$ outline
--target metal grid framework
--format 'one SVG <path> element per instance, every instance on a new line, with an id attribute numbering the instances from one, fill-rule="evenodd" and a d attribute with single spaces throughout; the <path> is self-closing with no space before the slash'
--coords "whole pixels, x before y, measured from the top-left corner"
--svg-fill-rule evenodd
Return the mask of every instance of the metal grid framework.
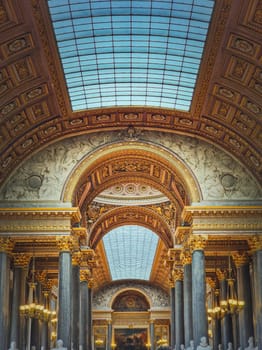
<path id="1" fill-rule="evenodd" d="M 127 1 L 79 0 L 48 0 L 49 8 L 73 111 L 95 108 L 118 106 L 154 106 L 188 111 L 190 107 L 214 4 L 214 0 L 164 0 L 156 1 L 150 0 Z"/>
<path id="2" fill-rule="evenodd" d="M 103 238 L 103 242 L 110 269 L 112 280 L 127 279 L 136 279 L 149 280 L 154 257 L 159 239 L 157 235 L 150 230 L 141 226 L 129 225 L 127 226 L 122 226 L 111 231 Z"/>

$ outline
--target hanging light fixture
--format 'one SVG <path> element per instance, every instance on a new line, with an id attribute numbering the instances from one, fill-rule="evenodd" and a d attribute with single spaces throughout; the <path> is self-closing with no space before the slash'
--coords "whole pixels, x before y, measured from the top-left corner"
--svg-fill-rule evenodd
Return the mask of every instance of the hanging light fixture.
<path id="1" fill-rule="evenodd" d="M 226 300 L 221 300 L 220 302 L 220 306 L 223 313 L 234 314 L 239 313 L 243 308 L 245 304 L 244 300 L 239 300 L 237 296 L 237 293 L 235 287 L 235 280 L 232 274 L 231 257 L 229 253 L 228 262 L 228 268 L 227 289 L 227 296 Z"/>
<path id="2" fill-rule="evenodd" d="M 211 303 L 212 307 L 207 309 L 210 322 L 212 318 L 213 319 L 219 319 L 223 317 L 224 316 L 224 312 L 221 307 L 220 305 L 219 298 L 220 292 L 218 288 L 216 288 L 217 284 L 218 284 L 217 275 L 217 260 L 215 260 L 215 276 L 214 287 L 215 285 L 214 291 L 212 294 L 212 299 Z"/>
<path id="3" fill-rule="evenodd" d="M 37 284 L 35 281 L 35 253 L 34 248 L 33 246 L 33 251 L 32 272 L 32 281 L 29 282 L 29 289 L 28 300 L 27 304 L 21 305 L 20 306 L 19 311 L 20 309 L 20 314 L 22 317 L 29 318 L 33 318 L 38 319 L 44 321 L 48 321 L 55 317 L 56 313 L 55 312 L 51 312 L 45 305 L 41 304 L 38 303 L 37 298 L 36 288 Z"/>
<path id="4" fill-rule="evenodd" d="M 215 319 L 219 319 L 223 317 L 225 313 L 221 306 L 220 307 L 219 296 L 220 292 L 218 288 L 216 288 L 214 292 L 212 303 L 212 308 L 208 308 L 208 316 L 211 318 Z"/>

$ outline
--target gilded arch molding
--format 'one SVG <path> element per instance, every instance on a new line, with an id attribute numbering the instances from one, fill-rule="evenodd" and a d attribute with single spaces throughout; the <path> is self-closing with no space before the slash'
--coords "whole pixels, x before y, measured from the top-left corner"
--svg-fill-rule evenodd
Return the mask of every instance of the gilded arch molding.
<path id="1" fill-rule="evenodd" d="M 172 153 L 163 148 L 147 143 L 133 141 L 108 145 L 106 147 L 86 156 L 71 173 L 64 187 L 62 198 L 65 203 L 69 201 L 78 205 L 86 207 L 101 191 L 119 181 L 128 181 L 135 178 L 137 180 L 142 179 L 146 183 L 154 186 L 161 191 L 172 201 L 176 203 L 181 210 L 185 203 L 197 202 L 201 200 L 201 194 L 199 186 L 195 178 L 189 169 L 182 160 Z"/>
<path id="2" fill-rule="evenodd" d="M 116 208 L 111 210 L 107 212 L 98 219 L 93 226 L 90 233 L 88 245 L 94 250 L 101 239 L 106 233 L 115 228 L 123 225 L 134 224 L 143 226 L 150 229 L 158 235 L 167 247 L 173 247 L 173 241 L 171 229 L 163 217 L 152 210 L 148 208 L 144 207 L 128 206 L 130 207 Z"/>

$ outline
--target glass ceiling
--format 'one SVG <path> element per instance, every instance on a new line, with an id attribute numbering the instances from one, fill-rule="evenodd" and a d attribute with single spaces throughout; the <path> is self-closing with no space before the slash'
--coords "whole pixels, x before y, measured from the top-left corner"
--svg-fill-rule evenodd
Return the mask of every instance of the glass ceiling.
<path id="1" fill-rule="evenodd" d="M 159 239 L 157 235 L 150 230 L 140 226 L 127 225 L 129 226 L 122 226 L 111 231 L 104 236 L 103 241 L 110 269 L 112 280 L 125 279 L 140 279 L 149 280 L 157 245 Z"/>
<path id="2" fill-rule="evenodd" d="M 215 0 L 125 0 L 48 0 L 49 7 L 73 111 L 85 109 L 115 106 L 153 106 L 178 109 L 186 111 L 190 109 L 191 101 L 197 77 L 210 20 Z"/>

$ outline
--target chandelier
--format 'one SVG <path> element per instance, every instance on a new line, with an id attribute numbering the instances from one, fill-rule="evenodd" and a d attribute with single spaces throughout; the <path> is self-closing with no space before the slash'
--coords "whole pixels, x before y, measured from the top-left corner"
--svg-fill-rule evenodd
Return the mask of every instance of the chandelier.
<path id="1" fill-rule="evenodd" d="M 29 282 L 29 288 L 28 301 L 25 305 L 20 305 L 19 311 L 21 316 L 27 318 L 32 318 L 37 319 L 43 321 L 49 321 L 55 318 L 56 316 L 56 312 L 54 311 L 50 311 L 45 305 L 41 304 L 38 303 L 37 298 L 36 288 L 37 284 L 35 281 L 35 255 L 33 251 L 32 275 L 32 281 Z M 47 298 L 47 294 L 44 294 L 45 300 L 45 304 L 47 304 L 46 300 Z"/>
<path id="2" fill-rule="evenodd" d="M 208 315 L 210 318 L 211 319 L 219 319 L 223 317 L 225 313 L 225 311 L 221 308 L 219 300 L 219 289 L 215 289 L 213 298 L 212 303 L 212 308 L 208 308 Z"/>
<path id="3" fill-rule="evenodd" d="M 225 300 L 220 300 L 220 304 L 221 310 L 225 315 L 225 313 L 230 314 L 235 314 L 240 312 L 243 308 L 245 304 L 244 300 L 239 300 L 237 296 L 237 293 L 235 287 L 235 280 L 232 275 L 231 258 L 229 254 L 228 261 L 228 268 L 227 289 L 227 296 Z"/>

